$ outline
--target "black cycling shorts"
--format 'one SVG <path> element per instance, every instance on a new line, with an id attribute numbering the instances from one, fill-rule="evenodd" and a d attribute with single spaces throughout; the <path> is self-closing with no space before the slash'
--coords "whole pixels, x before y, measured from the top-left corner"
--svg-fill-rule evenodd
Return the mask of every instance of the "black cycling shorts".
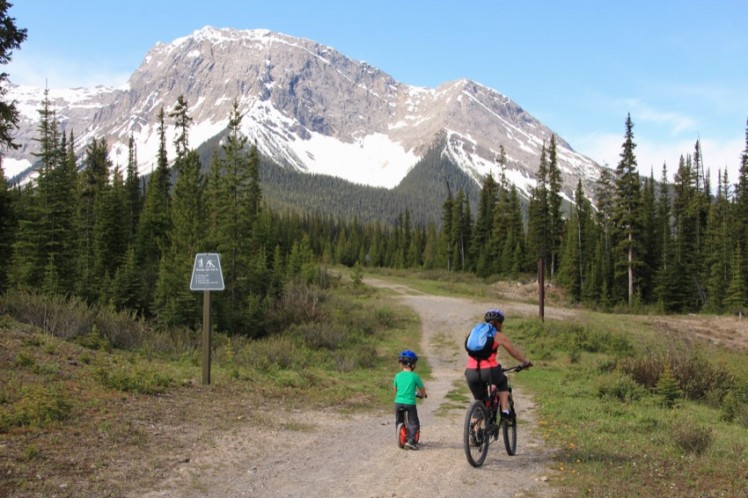
<path id="1" fill-rule="evenodd" d="M 474 399 L 485 401 L 487 397 L 487 393 L 486 384 L 493 384 L 497 386 L 499 392 L 508 392 L 508 383 L 507 378 L 500 365 L 489 369 L 465 369 L 465 375 L 466 381 Z"/>

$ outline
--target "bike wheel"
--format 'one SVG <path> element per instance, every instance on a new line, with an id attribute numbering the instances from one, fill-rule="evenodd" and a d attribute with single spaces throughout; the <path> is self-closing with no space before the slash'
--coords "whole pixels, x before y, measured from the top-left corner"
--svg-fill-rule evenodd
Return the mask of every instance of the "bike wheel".
<path id="1" fill-rule="evenodd" d="M 477 400 L 472 402 L 467 411 L 464 426 L 464 449 L 468 462 L 474 467 L 478 467 L 482 465 L 487 457 L 490 440 L 490 435 L 485 430 L 489 423 L 489 414 L 482 401 Z"/>
<path id="2" fill-rule="evenodd" d="M 510 416 L 503 419 L 501 422 L 505 447 L 508 455 L 512 456 L 516 454 L 517 438 L 517 426 L 516 415 L 514 409 L 513 401 L 510 394 L 509 404 Z"/>
<path id="3" fill-rule="evenodd" d="M 403 423 L 398 423 L 396 427 L 397 440 L 399 448 L 403 448 L 407 439 L 407 426 Z"/>

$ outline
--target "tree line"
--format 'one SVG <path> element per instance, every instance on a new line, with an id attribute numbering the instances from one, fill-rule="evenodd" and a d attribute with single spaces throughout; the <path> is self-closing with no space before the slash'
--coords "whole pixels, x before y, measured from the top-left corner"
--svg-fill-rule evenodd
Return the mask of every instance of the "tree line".
<path id="1" fill-rule="evenodd" d="M 494 275 L 514 277 L 543 268 L 544 277 L 566 289 L 572 300 L 601 308 L 649 306 L 661 312 L 743 312 L 748 304 L 748 268 L 743 253 L 748 243 L 748 126 L 746 130 L 746 147 L 741 155 L 738 182 L 731 185 L 726 171 L 719 171 L 716 191 L 711 188 L 709 170 L 705 167 L 699 141 L 695 145 L 693 153 L 681 157 L 672 182 L 668 180 L 667 164 L 663 164 L 660 180 L 656 181 L 652 172 L 649 177 L 641 177 L 638 171 L 631 115 L 626 118 L 624 140 L 618 164 L 614 170 L 604 168 L 595 188 L 594 202 L 585 195 L 580 180 L 568 210 L 563 207 L 560 173 L 557 162 L 555 136 L 542 150 L 536 180 L 524 219 L 516 191 L 501 174 L 497 183 L 490 175 L 484 179 L 476 219 L 471 219 L 468 205 L 460 194 L 445 201 L 443 216 L 444 237 L 447 241 L 448 267 L 474 272 L 483 277 Z"/>
<path id="2" fill-rule="evenodd" d="M 505 159 L 500 154 L 498 179 L 488 174 L 482 183 L 475 215 L 463 187 L 454 192 L 448 186 L 439 223 L 415 223 L 407 207 L 394 221 L 363 221 L 296 209 L 271 209 L 263 199 L 259 151 L 241 132 L 242 116 L 235 101 L 224 140 L 215 147 L 207 169 L 189 143 L 190 118 L 187 100 L 180 96 L 171 111 L 159 110 L 157 167 L 147 180 L 139 177 L 137 151 L 131 136 L 126 167 L 112 164 L 105 139 L 92 139 L 81 158 L 76 156 L 74 133 L 64 134 L 46 96 L 39 111 L 37 180 L 22 187 L 0 183 L 0 258 L 0 291 L 15 290 L 74 296 L 96 305 L 132 311 L 164 326 L 199 327 L 201 312 L 199 295 L 188 290 L 193 261 L 197 252 L 220 252 L 227 289 L 214 300 L 216 325 L 220 330 L 257 337 L 273 332 L 272 309 L 296 283 L 324 285 L 327 265 L 367 266 L 472 272 L 483 278 L 521 278 L 535 273 L 541 260 L 548 281 L 564 287 L 572 300 L 601 308 L 651 306 L 665 312 L 734 312 L 745 308 L 748 292 L 748 268 L 742 255 L 748 231 L 748 131 L 737 184 L 730 184 L 725 170 L 713 194 L 698 140 L 693 153 L 682 157 L 671 183 L 664 164 L 661 179 L 641 178 L 637 170 L 633 124 L 629 115 L 619 163 L 615 170 L 603 169 L 593 201 L 586 196 L 579 181 L 571 205 L 564 205 L 554 135 L 542 150 L 535 186 L 526 204 L 503 173 Z M 167 157 L 167 129 L 171 129 L 176 158 Z"/>

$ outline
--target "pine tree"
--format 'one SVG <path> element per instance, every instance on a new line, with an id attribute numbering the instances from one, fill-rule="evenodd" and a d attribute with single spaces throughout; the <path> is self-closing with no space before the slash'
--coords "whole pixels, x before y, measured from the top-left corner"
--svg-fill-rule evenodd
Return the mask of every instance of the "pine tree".
<path id="1" fill-rule="evenodd" d="M 552 281 L 558 264 L 560 248 L 563 236 L 564 224 L 561 193 L 562 183 L 560 170 L 558 165 L 557 152 L 557 143 L 555 134 L 552 135 L 548 154 L 548 226 L 548 248 L 549 266 L 548 270 Z"/>
<path id="2" fill-rule="evenodd" d="M 478 210 L 473 231 L 473 238 L 471 245 L 473 252 L 472 256 L 475 262 L 475 269 L 478 276 L 487 277 L 490 272 L 490 250 L 489 246 L 491 232 L 492 220 L 496 202 L 498 186 L 490 172 L 484 179 L 478 203 Z"/>
<path id="3" fill-rule="evenodd" d="M 566 226 L 564 241 L 562 248 L 563 252 L 559 269 L 559 283 L 567 289 L 574 300 L 581 301 L 585 278 L 584 270 L 589 264 L 591 258 L 588 258 L 586 252 L 591 244 L 589 243 L 590 205 L 585 197 L 580 178 L 575 191 L 575 202 Z"/>
<path id="4" fill-rule="evenodd" d="M 679 268 L 678 274 L 673 276 L 677 279 L 677 298 L 674 302 L 676 311 L 690 310 L 695 312 L 699 307 L 698 277 L 699 273 L 698 260 L 698 213 L 699 193 L 696 187 L 698 183 L 697 174 L 690 156 L 681 156 L 679 166 L 674 178 L 673 205 L 673 216 L 674 236 L 673 240 L 675 263 Z"/>
<path id="5" fill-rule="evenodd" d="M 103 139 L 97 141 L 95 137 L 86 148 L 84 163 L 84 167 L 81 178 L 79 223 L 81 228 L 80 245 L 80 277 L 77 293 L 90 303 L 98 300 L 102 281 L 103 273 L 97 273 L 96 260 L 96 240 L 97 208 L 104 202 L 102 198 L 105 190 L 109 185 L 109 175 L 112 165 L 109 158 L 107 142 Z"/>
<path id="6" fill-rule="evenodd" d="M 444 259 L 446 264 L 446 269 L 448 272 L 452 271 L 452 262 L 455 244 L 453 238 L 455 231 L 453 224 L 454 201 L 448 183 L 447 185 L 448 195 L 442 206 L 442 236 L 443 242 L 440 243 L 440 250 L 439 259 Z"/>
<path id="7" fill-rule="evenodd" d="M 128 159 L 125 183 L 126 210 L 124 214 L 127 217 L 128 237 L 130 243 L 134 245 L 135 241 L 139 220 L 143 205 L 143 197 L 140 177 L 138 171 L 137 152 L 133 135 L 131 134 L 128 143 Z"/>
<path id="8" fill-rule="evenodd" d="M 596 301 L 601 302 L 605 299 L 609 299 L 614 275 L 613 262 L 613 243 L 615 195 L 614 177 L 612 171 L 606 167 L 601 171 L 601 175 L 596 184 L 596 201 L 597 212 L 596 217 L 598 229 L 595 244 L 595 259 L 591 266 L 591 273 L 596 277 L 590 280 L 590 285 L 586 294 L 590 298 L 596 295 Z"/>
<path id="9" fill-rule="evenodd" d="M 220 163 L 213 166 L 211 172 L 211 192 L 218 188 L 219 194 L 209 193 L 211 208 L 218 211 L 207 214 L 216 218 L 216 228 L 214 237 L 217 251 L 221 253 L 224 272 L 225 291 L 218 302 L 223 327 L 236 333 L 257 334 L 258 330 L 250 330 L 246 304 L 250 294 L 254 292 L 257 304 L 262 302 L 271 282 L 266 276 L 271 272 L 266 266 L 268 262 L 263 255 L 262 260 L 254 261 L 262 254 L 273 254 L 275 244 L 268 240 L 267 251 L 262 245 L 265 241 L 257 240 L 256 228 L 260 212 L 261 194 L 259 179 L 259 154 L 255 145 L 247 150 L 248 138 L 241 133 L 242 115 L 239 110 L 239 103 L 235 100 L 229 122 L 228 133 L 222 146 L 223 152 Z M 264 280 L 268 286 L 263 289 L 260 283 Z M 222 172 L 220 178 L 216 176 L 218 171 Z M 252 271 L 261 271 L 253 276 Z"/>
<path id="10" fill-rule="evenodd" d="M 109 281 L 113 280 L 119 267 L 124 263 L 129 244 L 129 222 L 122 223 L 122 214 L 127 212 L 127 200 L 123 178 L 118 165 L 114 169 L 111 182 L 104 185 L 96 197 L 94 209 L 95 213 L 93 232 L 93 265 L 95 278 L 99 280 L 105 278 Z M 98 297 L 101 304 L 109 304 L 111 289 L 102 289 Z"/>
<path id="11" fill-rule="evenodd" d="M 744 250 L 748 245 L 748 120 L 747 120 L 745 136 L 745 148 L 741 156 L 741 162 L 738 175 L 738 180 L 735 190 L 734 213 L 734 224 L 735 244 Z M 743 281 L 743 288 L 748 288 L 748 258 L 740 258 L 741 264 L 739 268 L 735 269 L 741 277 Z"/>
<path id="12" fill-rule="evenodd" d="M 639 223 L 641 228 L 640 259 L 641 263 L 639 268 L 638 283 L 640 297 L 645 304 L 653 301 L 654 288 L 656 279 L 655 275 L 658 265 L 660 253 L 658 249 L 657 224 L 656 195 L 653 172 L 650 172 L 649 178 L 645 178 L 641 199 L 641 215 Z"/>
<path id="13" fill-rule="evenodd" d="M 544 261 L 544 268 L 548 268 L 547 260 L 550 250 L 550 211 L 548 181 L 548 158 L 546 148 L 544 144 L 541 153 L 540 162 L 536 177 L 536 185 L 532 192 L 528 208 L 528 228 L 527 235 L 528 257 L 527 267 L 530 267 L 540 261 Z"/>
<path id="14" fill-rule="evenodd" d="M 188 105 L 184 97 L 180 95 L 174 111 L 168 115 L 174 119 L 177 135 L 174 142 L 177 154 L 173 167 L 176 173 L 176 181 L 170 207 L 171 221 L 168 236 L 169 245 L 163 253 L 159 267 L 159 277 L 156 285 L 154 306 L 160 323 L 169 326 L 195 326 L 199 323 L 200 311 L 198 296 L 190 291 L 189 283 L 194 257 L 203 247 L 204 233 L 202 228 L 204 224 L 203 181 L 200 171 L 200 161 L 197 152 L 189 149 L 188 130 L 192 119 L 188 114 Z"/>
<path id="15" fill-rule="evenodd" d="M 636 274 L 641 262 L 639 258 L 641 240 L 640 212 L 641 206 L 641 190 L 636 157 L 634 151 L 636 145 L 634 141 L 633 124 L 629 113 L 626 122 L 626 132 L 619 163 L 616 169 L 615 209 L 613 213 L 613 223 L 615 228 L 614 239 L 616 274 L 625 276 L 626 286 L 626 295 L 629 306 L 633 305 L 636 282 Z"/>
<path id="16" fill-rule="evenodd" d="M 171 217 L 170 210 L 170 176 L 166 148 L 166 140 L 163 107 L 158 114 L 159 128 L 159 145 L 156 169 L 151 175 L 147 185 L 144 203 L 136 238 L 135 251 L 136 264 L 142 273 L 144 282 L 143 300 L 138 307 L 140 311 L 150 314 L 153 297 L 153 291 L 157 282 L 162 251 L 168 247 L 168 235 Z"/>
<path id="17" fill-rule="evenodd" d="M 8 16 L 8 9 L 13 5 L 6 0 L 0 2 L 0 56 L 0 65 L 6 65 L 12 60 L 12 49 L 19 49 L 21 44 L 27 39 L 27 30 L 18 28 L 15 23 L 15 19 Z M 19 147 L 13 140 L 13 131 L 16 127 L 19 117 L 19 112 L 14 102 L 6 102 L 4 98 L 8 91 L 8 74 L 0 71 L 0 147 L 15 149 Z"/>
<path id="18" fill-rule="evenodd" d="M 732 312 L 745 314 L 748 307 L 748 291 L 743 278 L 740 272 L 740 268 L 742 268 L 742 246 L 738 244 L 733 253 L 732 258 L 732 273 L 729 285 L 726 291 L 724 302 L 727 309 Z"/>
<path id="19" fill-rule="evenodd" d="M 39 112 L 40 120 L 37 128 L 39 135 L 35 140 L 39 142 L 39 151 L 36 155 L 40 163 L 36 189 L 28 188 L 23 197 L 25 202 L 18 206 L 19 222 L 13 245 L 13 262 L 10 278 L 15 286 L 21 288 L 41 288 L 44 280 L 53 281 L 58 285 L 59 279 L 47 274 L 60 271 L 59 258 L 70 255 L 61 250 L 76 238 L 68 232 L 71 221 L 64 216 L 69 212 L 74 193 L 66 189 L 64 151 L 61 147 L 59 127 L 55 112 L 51 107 L 47 90 Z M 62 199 L 63 204 L 58 203 L 61 195 L 72 196 Z"/>
<path id="20" fill-rule="evenodd" d="M 2 160 L 0 157 L 0 261 L 11 261 L 12 255 L 12 247 L 15 234 L 16 222 L 12 196 L 7 183 L 2 165 Z M 0 265 L 0 294 L 2 294 L 9 288 L 8 273 L 9 265 L 5 264 Z"/>
<path id="21" fill-rule="evenodd" d="M 705 250 L 707 254 L 709 273 L 707 283 L 707 295 L 706 308 L 713 312 L 722 312 L 724 304 L 724 300 L 732 271 L 730 254 L 733 241 L 731 234 L 732 221 L 730 217 L 729 184 L 727 171 L 725 169 L 724 176 L 719 175 L 720 179 L 716 199 L 710 206 L 706 233 Z"/>

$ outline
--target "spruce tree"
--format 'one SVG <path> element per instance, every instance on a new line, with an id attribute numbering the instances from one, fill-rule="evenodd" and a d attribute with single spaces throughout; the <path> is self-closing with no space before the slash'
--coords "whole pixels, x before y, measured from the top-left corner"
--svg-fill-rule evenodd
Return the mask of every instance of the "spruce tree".
<path id="1" fill-rule="evenodd" d="M 745 148 L 741 156 L 741 162 L 738 175 L 738 179 L 735 189 L 734 212 L 734 224 L 735 244 L 740 246 L 743 251 L 748 247 L 748 119 L 747 122 L 745 136 Z M 741 266 L 735 270 L 741 277 L 743 281 L 742 288 L 748 288 L 748 258 L 740 257 Z"/>
<path id="2" fill-rule="evenodd" d="M 487 277 L 490 272 L 489 266 L 490 258 L 489 244 L 491 231 L 493 213 L 496 202 L 498 186 L 490 172 L 484 179 L 478 203 L 478 211 L 476 217 L 474 229 L 472 230 L 473 238 L 471 245 L 476 266 L 475 269 L 477 274 L 482 277 Z"/>
<path id="3" fill-rule="evenodd" d="M 24 190 L 23 203 L 18 206 L 18 226 L 13 243 L 13 263 L 10 276 L 14 286 L 21 288 L 41 288 L 44 281 L 55 282 L 54 286 L 47 286 L 48 289 L 57 288 L 60 279 L 50 274 L 60 272 L 60 258 L 71 255 L 63 253 L 63 246 L 71 243 L 76 238 L 71 234 L 66 232 L 71 228 L 69 221 L 65 216 L 71 206 L 75 206 L 74 197 L 63 198 L 63 205 L 59 205 L 60 195 L 74 196 L 72 192 L 65 190 L 64 157 L 56 113 L 51 107 L 47 89 L 41 107 L 38 111 L 40 119 L 37 129 L 38 133 L 39 152 L 35 153 L 40 165 L 35 189 L 30 187 Z"/>
<path id="4" fill-rule="evenodd" d="M 137 266 L 142 272 L 144 283 L 144 290 L 139 308 L 143 313 L 150 314 L 154 291 L 157 282 L 162 251 L 168 247 L 168 236 L 171 221 L 170 208 L 171 201 L 170 194 L 170 175 L 166 147 L 166 140 L 163 107 L 158 113 L 158 121 L 159 145 L 156 170 L 151 174 L 147 184 L 144 203 L 136 237 L 135 256 Z"/>
<path id="5" fill-rule="evenodd" d="M 16 222 L 12 196 L 7 183 L 2 165 L 2 160 L 0 157 L 0 261 L 11 261 L 12 255 L 12 247 L 14 238 Z M 5 264 L 0 265 L 0 294 L 2 294 L 9 288 L 8 273 L 9 265 Z"/>
<path id="6" fill-rule="evenodd" d="M 548 157 L 545 143 L 542 148 L 539 166 L 536 176 L 536 185 L 532 190 L 528 208 L 528 226 L 527 235 L 528 257 L 527 267 L 532 267 L 542 260 L 547 270 L 548 264 L 547 258 L 550 250 L 550 211 L 548 181 Z"/>
<path id="7" fill-rule="evenodd" d="M 20 29 L 16 26 L 14 18 L 8 16 L 8 9 L 14 5 L 5 0 L 0 2 L 0 65 L 7 65 L 12 60 L 12 51 L 19 48 L 28 36 L 25 28 Z M 15 149 L 19 147 L 14 141 L 13 132 L 17 125 L 19 117 L 19 112 L 14 102 L 6 102 L 5 97 L 8 91 L 8 74 L 0 71 L 0 148 L 7 149 Z M 2 155 L 0 154 L 0 164 Z"/>
<path id="8" fill-rule="evenodd" d="M 127 198 L 122 174 L 118 166 L 114 168 L 111 182 L 104 185 L 96 198 L 95 205 L 95 220 L 93 230 L 93 250 L 94 274 L 98 280 L 112 281 L 115 277 L 117 270 L 125 261 L 127 250 L 130 245 L 129 234 L 129 223 L 127 219 L 122 220 L 123 213 L 127 213 Z M 109 304 L 111 297 L 111 289 L 102 289 L 98 297 L 101 304 Z"/>
<path id="9" fill-rule="evenodd" d="M 596 184 L 596 202 L 597 212 L 596 217 L 598 229 L 595 247 L 595 259 L 591 266 L 591 270 L 596 277 L 590 281 L 587 294 L 588 297 L 596 296 L 598 302 L 609 299 L 614 275 L 613 255 L 614 209 L 615 197 L 614 174 L 608 167 L 601 170 L 601 174 Z"/>
<path id="10" fill-rule="evenodd" d="M 562 183 L 560 170 L 558 165 L 557 152 L 557 141 L 554 133 L 551 138 L 548 154 L 548 172 L 547 181 L 548 189 L 547 193 L 548 197 L 548 254 L 549 260 L 548 269 L 552 281 L 558 264 L 560 248 L 563 236 L 564 224 L 561 193 Z"/>
<path id="11" fill-rule="evenodd" d="M 181 95 L 174 110 L 169 116 L 174 119 L 177 133 L 174 143 L 177 154 L 173 167 L 176 173 L 176 180 L 170 207 L 171 220 L 168 236 L 168 245 L 163 252 L 159 267 L 159 275 L 156 286 L 154 307 L 158 315 L 159 322 L 168 326 L 198 326 L 200 314 L 198 295 L 190 291 L 189 284 L 195 254 L 203 250 L 204 230 L 203 180 L 200 171 L 201 164 L 197 152 L 189 149 L 188 130 L 192 119 L 188 114 L 188 103 Z"/>
<path id="12" fill-rule="evenodd" d="M 730 212 L 731 208 L 729 200 L 729 183 L 726 169 L 723 177 L 720 173 L 717 195 L 714 202 L 710 205 L 705 244 L 705 249 L 707 261 L 706 265 L 709 270 L 707 282 L 707 295 L 706 308 L 713 312 L 722 312 L 726 290 L 731 278 L 731 248 L 733 243 Z"/>
<path id="13" fill-rule="evenodd" d="M 109 186 L 109 175 L 112 164 L 109 158 L 107 142 L 103 139 L 97 141 L 95 137 L 86 148 L 83 171 L 81 176 L 79 221 L 81 230 L 80 243 L 80 276 L 78 290 L 78 294 L 91 303 L 98 300 L 104 275 L 96 265 L 97 255 L 96 235 L 97 211 L 104 201 L 102 197 Z"/>
<path id="14" fill-rule="evenodd" d="M 134 245 L 141 212 L 143 203 L 143 196 L 141 182 L 138 169 L 137 151 L 132 133 L 128 141 L 128 159 L 125 183 L 126 210 L 124 214 L 126 221 L 129 242 Z"/>
<path id="15" fill-rule="evenodd" d="M 640 258 L 641 230 L 640 218 L 641 200 L 641 190 L 636 157 L 634 150 L 636 146 L 633 131 L 633 123 L 629 114 L 626 121 L 626 132 L 619 163 L 616 169 L 615 184 L 615 208 L 613 212 L 614 241 L 616 276 L 624 276 L 625 290 L 623 294 L 627 299 L 629 306 L 633 305 L 636 282 L 636 274 L 641 262 Z"/>

